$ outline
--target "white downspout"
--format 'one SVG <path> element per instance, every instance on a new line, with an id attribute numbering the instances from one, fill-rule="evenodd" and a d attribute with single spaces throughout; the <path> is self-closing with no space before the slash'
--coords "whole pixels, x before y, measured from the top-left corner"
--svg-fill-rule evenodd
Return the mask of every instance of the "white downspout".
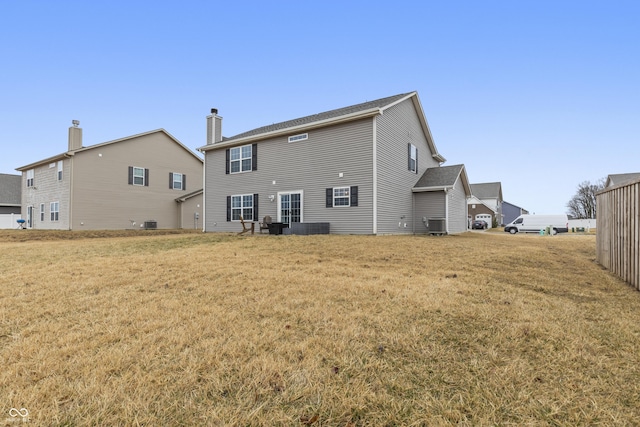
<path id="1" fill-rule="evenodd" d="M 444 191 L 445 195 L 445 218 L 446 230 L 446 234 L 449 234 L 449 199 L 448 195 L 449 189 L 447 188 L 446 187 Z"/>
<path id="2" fill-rule="evenodd" d="M 377 119 L 376 121 L 377 116 L 373 116 L 373 138 L 372 145 L 373 153 L 372 157 L 373 161 L 372 170 L 372 189 L 373 193 L 372 198 L 372 218 L 373 224 L 372 231 L 374 235 L 377 235 L 377 169 Z"/>
<path id="3" fill-rule="evenodd" d="M 204 155 L 203 164 L 203 189 L 202 212 L 202 233 L 206 232 L 206 163 L 207 165 L 206 159 L 207 153 L 205 152 L 202 154 Z"/>

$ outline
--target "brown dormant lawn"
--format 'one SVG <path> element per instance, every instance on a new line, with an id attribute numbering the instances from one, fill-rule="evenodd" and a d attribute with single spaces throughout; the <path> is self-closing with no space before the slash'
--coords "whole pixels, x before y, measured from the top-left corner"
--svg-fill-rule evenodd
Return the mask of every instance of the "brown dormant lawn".
<path id="1" fill-rule="evenodd" d="M 497 233 L 468 233 L 456 236 L 238 236 L 226 234 L 131 232 L 109 233 L 45 232 L 13 230 L 0 233 L 0 423 L 65 426 L 308 426 L 539 425 L 638 425 L 640 421 L 640 294 L 595 263 L 595 235 L 538 236 Z M 26 418 L 14 411 L 23 407 L 29 412 Z"/>

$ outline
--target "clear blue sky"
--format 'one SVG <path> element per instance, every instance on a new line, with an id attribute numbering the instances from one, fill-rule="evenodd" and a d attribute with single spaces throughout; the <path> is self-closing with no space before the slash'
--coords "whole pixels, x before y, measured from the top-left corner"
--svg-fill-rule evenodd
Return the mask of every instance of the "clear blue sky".
<path id="1" fill-rule="evenodd" d="M 413 90 L 418 92 L 438 150 L 447 160 L 446 165 L 465 163 L 471 183 L 501 181 L 505 200 L 537 213 L 562 213 L 581 181 L 595 181 L 612 173 L 640 172 L 640 1 L 532 1 L 516 0 L 466 1 L 212 1 L 105 1 L 0 0 L 0 173 L 16 173 L 15 168 L 66 151 L 68 127 L 73 119 L 80 120 L 86 146 L 162 128 L 193 149 L 205 144 L 205 118 L 213 106 L 223 118 L 223 135 L 230 136 L 256 127 Z"/>

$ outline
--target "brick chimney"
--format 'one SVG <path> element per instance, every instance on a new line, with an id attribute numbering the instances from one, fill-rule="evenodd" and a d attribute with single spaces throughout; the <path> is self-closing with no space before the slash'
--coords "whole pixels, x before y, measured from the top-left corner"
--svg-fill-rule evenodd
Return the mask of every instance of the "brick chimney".
<path id="1" fill-rule="evenodd" d="M 72 123 L 73 126 L 69 128 L 68 151 L 73 151 L 82 148 L 82 129 L 78 127 L 80 123 L 78 120 L 73 120 Z"/>
<path id="2" fill-rule="evenodd" d="M 209 145 L 222 141 L 222 117 L 218 116 L 218 110 L 212 107 L 211 111 L 211 115 L 207 116 L 207 139 L 206 143 Z"/>

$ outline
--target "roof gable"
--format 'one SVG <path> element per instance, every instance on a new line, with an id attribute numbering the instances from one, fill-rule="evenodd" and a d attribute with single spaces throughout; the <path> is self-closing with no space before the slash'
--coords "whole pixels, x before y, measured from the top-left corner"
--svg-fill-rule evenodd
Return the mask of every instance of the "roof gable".
<path id="1" fill-rule="evenodd" d="M 609 187 L 637 179 L 640 179 L 640 173 L 626 173 L 622 174 L 609 174 L 605 184 L 605 188 Z"/>
<path id="2" fill-rule="evenodd" d="M 468 181 L 465 168 L 463 164 L 456 165 L 428 168 L 413 187 L 413 192 L 430 191 L 438 191 L 453 188 L 459 180 L 461 180 L 467 196 L 471 195 L 471 190 Z"/>
<path id="3" fill-rule="evenodd" d="M 205 152 L 211 150 L 258 141 L 273 137 L 307 131 L 312 129 L 383 114 L 385 110 L 408 99 L 412 100 L 429 146 L 433 158 L 442 163 L 447 160 L 439 154 L 436 148 L 416 91 L 396 95 L 324 112 L 253 129 L 236 135 L 232 137 L 224 137 L 222 141 L 198 148 L 199 151 Z"/>
<path id="4" fill-rule="evenodd" d="M 496 199 L 502 201 L 502 197 L 501 182 L 495 182 L 491 183 L 472 184 L 470 185 L 472 194 L 481 200 L 486 199 Z"/>
<path id="5" fill-rule="evenodd" d="M 70 157 L 78 153 L 79 153 L 114 144 L 157 133 L 162 133 L 185 150 L 190 154 L 201 162 L 203 161 L 199 156 L 179 141 L 164 129 L 155 130 L 138 134 L 118 139 L 80 148 L 76 150 L 66 152 L 17 168 L 18 171 L 22 171 L 57 160 Z"/>

